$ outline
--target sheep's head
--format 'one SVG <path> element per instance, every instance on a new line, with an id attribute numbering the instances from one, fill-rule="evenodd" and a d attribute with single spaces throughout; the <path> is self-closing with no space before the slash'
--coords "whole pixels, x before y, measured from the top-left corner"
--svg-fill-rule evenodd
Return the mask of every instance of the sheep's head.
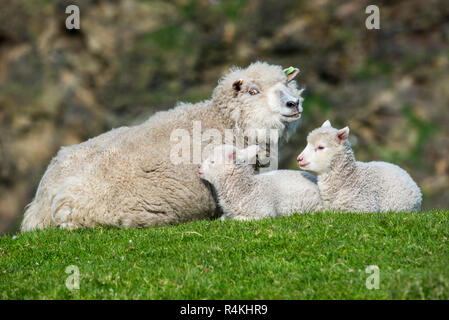
<path id="1" fill-rule="evenodd" d="M 215 184 L 226 175 L 232 173 L 237 166 L 250 166 L 255 163 L 258 150 L 258 147 L 254 145 L 248 147 L 240 150 L 233 146 L 229 145 L 221 145 L 214 148 L 213 152 L 198 166 L 198 173 L 201 178 L 213 184 Z"/>
<path id="2" fill-rule="evenodd" d="M 336 155 L 344 151 L 348 146 L 347 140 L 349 133 L 349 128 L 346 127 L 340 130 L 332 127 L 330 121 L 326 120 L 321 127 L 314 130 L 307 136 L 307 146 L 297 158 L 298 164 L 301 169 L 315 172 L 319 174 L 327 172 L 331 169 L 332 162 Z"/>
<path id="3" fill-rule="evenodd" d="M 303 110 L 302 105 L 303 100 L 301 96 L 302 90 L 298 89 L 295 81 L 293 80 L 300 71 L 296 68 L 283 69 L 279 66 L 271 65 L 261 62 L 255 62 L 245 69 L 234 68 L 218 82 L 219 84 L 214 91 L 212 98 L 220 108 L 226 108 L 225 112 L 228 112 L 230 117 L 235 123 L 236 127 L 244 130 L 253 129 L 277 129 L 282 133 L 286 126 L 300 119 Z"/>

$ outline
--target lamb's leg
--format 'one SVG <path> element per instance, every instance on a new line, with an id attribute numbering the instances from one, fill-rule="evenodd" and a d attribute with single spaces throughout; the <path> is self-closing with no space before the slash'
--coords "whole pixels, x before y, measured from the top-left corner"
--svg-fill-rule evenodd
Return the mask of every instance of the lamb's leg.
<path id="1" fill-rule="evenodd" d="M 244 221 L 259 220 L 262 218 L 258 216 L 248 216 L 242 215 L 238 215 L 233 217 L 234 220 Z"/>
<path id="2" fill-rule="evenodd" d="M 80 228 L 80 225 L 74 223 L 68 222 L 67 223 L 63 223 L 59 225 L 59 228 L 69 230 L 74 230 Z"/>

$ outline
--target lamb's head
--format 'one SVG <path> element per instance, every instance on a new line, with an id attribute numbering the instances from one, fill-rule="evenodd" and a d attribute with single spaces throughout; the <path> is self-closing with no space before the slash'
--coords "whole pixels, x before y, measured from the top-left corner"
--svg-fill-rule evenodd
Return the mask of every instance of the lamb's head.
<path id="1" fill-rule="evenodd" d="M 280 66 L 272 65 L 262 62 L 256 62 L 249 65 L 246 69 L 234 68 L 220 80 L 212 95 L 212 100 L 223 112 L 227 113 L 230 118 L 234 123 L 236 127 L 244 130 L 253 129 L 263 129 L 267 130 L 274 129 L 278 130 L 281 135 L 285 128 L 299 119 L 303 110 L 302 105 L 303 98 L 301 96 L 302 90 L 299 90 L 296 83 L 293 79 L 299 73 L 299 69 L 291 67 L 283 70 Z"/>
<path id="2" fill-rule="evenodd" d="M 349 128 L 346 127 L 340 130 L 332 127 L 330 121 L 326 120 L 322 126 L 310 132 L 307 138 L 307 146 L 297 158 L 298 164 L 301 169 L 315 172 L 319 174 L 327 172 L 331 169 L 333 161 L 337 155 L 341 154 L 349 148 L 349 144 L 347 140 L 349 133 Z"/>
<path id="3" fill-rule="evenodd" d="M 243 169 L 249 169 L 245 172 L 251 172 L 250 166 L 255 163 L 258 150 L 258 147 L 254 145 L 248 147 L 240 150 L 233 146 L 229 145 L 221 145 L 214 148 L 213 152 L 198 166 L 198 173 L 201 178 L 213 184 L 220 183 L 228 174 L 233 174 L 236 168 Z"/>

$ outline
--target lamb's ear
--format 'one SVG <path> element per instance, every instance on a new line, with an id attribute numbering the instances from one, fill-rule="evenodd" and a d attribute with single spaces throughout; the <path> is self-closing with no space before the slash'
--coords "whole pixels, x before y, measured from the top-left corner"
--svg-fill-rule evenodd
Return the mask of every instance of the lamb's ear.
<path id="1" fill-rule="evenodd" d="M 349 128 L 346 126 L 345 128 L 338 130 L 337 135 L 337 137 L 339 141 L 341 144 L 345 142 L 347 140 L 349 133 Z"/>
<path id="2" fill-rule="evenodd" d="M 233 88 L 235 93 L 238 93 L 241 89 L 241 85 L 243 84 L 243 80 L 242 79 L 238 79 L 240 80 L 236 80 L 233 84 L 232 86 Z"/>
<path id="3" fill-rule="evenodd" d="M 227 154 L 227 155 L 226 159 L 228 163 L 234 163 L 237 157 L 237 153 L 236 149 L 232 149 L 234 150 L 230 150 Z"/>
<path id="4" fill-rule="evenodd" d="M 248 159 L 250 160 L 254 160 L 258 154 L 259 148 L 257 145 L 252 145 L 246 148 L 247 149 Z"/>
<path id="5" fill-rule="evenodd" d="M 331 124 L 329 120 L 326 120 L 322 125 L 321 127 L 326 128 L 330 128 L 331 126 Z"/>
<path id="6" fill-rule="evenodd" d="M 239 151 L 237 157 L 238 160 L 243 163 L 251 164 L 255 164 L 257 155 L 259 149 L 257 145 L 252 145 L 248 147 Z"/>
<path id="7" fill-rule="evenodd" d="M 299 73 L 300 70 L 298 68 L 290 67 L 283 70 L 284 72 L 287 76 L 287 81 L 289 82 L 295 78 Z"/>

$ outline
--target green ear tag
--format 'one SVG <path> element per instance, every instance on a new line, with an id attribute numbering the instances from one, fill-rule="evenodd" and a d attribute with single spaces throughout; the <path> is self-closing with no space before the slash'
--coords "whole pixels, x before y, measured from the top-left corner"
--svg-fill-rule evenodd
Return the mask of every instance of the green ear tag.
<path id="1" fill-rule="evenodd" d="M 295 71 L 295 68 L 291 66 L 285 71 L 287 72 L 285 72 L 287 76 Z"/>

